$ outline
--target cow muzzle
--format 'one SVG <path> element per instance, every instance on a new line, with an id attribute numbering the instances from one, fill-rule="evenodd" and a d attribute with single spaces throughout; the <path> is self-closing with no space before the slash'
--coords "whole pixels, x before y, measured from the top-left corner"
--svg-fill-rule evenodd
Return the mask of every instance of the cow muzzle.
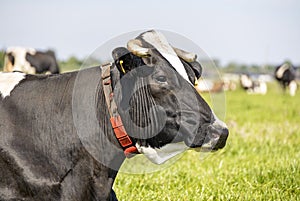
<path id="1" fill-rule="evenodd" d="M 222 148 L 226 145 L 226 143 L 229 133 L 228 129 L 225 127 L 221 127 L 209 126 L 208 129 L 208 134 L 206 137 L 204 142 L 201 147 L 200 151 L 204 152 L 209 151 L 215 151 Z"/>
<path id="2" fill-rule="evenodd" d="M 196 137 L 195 140 L 189 147 L 193 148 L 197 151 L 205 152 L 216 151 L 219 149 L 222 149 L 226 144 L 227 139 L 229 134 L 229 132 L 228 128 L 223 126 L 217 125 L 210 125 L 206 127 L 206 134 L 204 138 L 202 137 L 200 141 L 199 142 L 199 138 Z"/>

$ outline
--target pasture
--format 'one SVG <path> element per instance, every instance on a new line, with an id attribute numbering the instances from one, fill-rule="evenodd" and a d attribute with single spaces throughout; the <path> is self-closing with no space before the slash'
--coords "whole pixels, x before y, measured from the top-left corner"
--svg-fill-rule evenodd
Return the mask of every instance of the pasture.
<path id="1" fill-rule="evenodd" d="M 268 200 L 300 200 L 300 95 L 299 90 L 295 97 L 291 97 L 287 94 L 283 95 L 277 84 L 268 84 L 269 90 L 267 95 L 248 95 L 242 90 L 226 93 L 226 122 L 229 128 L 230 132 L 226 147 L 221 151 L 211 154 L 204 159 L 200 159 L 200 153 L 188 150 L 176 163 L 165 169 L 158 172 L 139 175 L 119 173 L 115 182 L 114 187 L 119 200 L 137 200 L 141 201 L 160 200 L 197 200 Z"/>

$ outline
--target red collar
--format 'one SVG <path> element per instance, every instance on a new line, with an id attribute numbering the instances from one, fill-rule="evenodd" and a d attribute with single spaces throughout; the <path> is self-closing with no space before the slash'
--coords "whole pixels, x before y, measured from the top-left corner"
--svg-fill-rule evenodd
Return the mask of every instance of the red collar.
<path id="1" fill-rule="evenodd" d="M 123 150 L 126 157 L 129 158 L 139 153 L 137 149 L 132 142 L 131 138 L 129 136 L 126 131 L 122 122 L 121 116 L 119 114 L 117 108 L 117 106 L 113 98 L 113 94 L 111 85 L 111 81 L 110 70 L 113 64 L 110 63 L 102 65 L 102 83 L 105 97 L 109 112 L 110 116 L 110 121 L 116 137 Z"/>

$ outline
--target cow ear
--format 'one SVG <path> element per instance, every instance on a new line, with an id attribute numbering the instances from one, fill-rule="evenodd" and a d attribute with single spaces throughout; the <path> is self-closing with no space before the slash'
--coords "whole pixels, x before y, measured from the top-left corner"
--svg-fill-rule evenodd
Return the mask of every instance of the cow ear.
<path id="1" fill-rule="evenodd" d="M 188 62 L 182 59 L 181 60 L 188 75 L 190 81 L 195 85 L 197 85 L 197 81 L 201 76 L 202 72 L 202 68 L 199 62 L 195 61 L 196 62 Z"/>
<path id="2" fill-rule="evenodd" d="M 202 67 L 200 63 L 196 61 L 192 62 L 189 62 L 189 64 L 193 70 L 197 79 L 199 79 L 201 77 L 202 73 Z"/>
<path id="3" fill-rule="evenodd" d="M 118 47 L 112 51 L 112 56 L 114 60 L 114 62 L 121 74 L 124 74 L 139 66 L 143 65 L 143 62 L 141 58 L 133 54 L 126 48 L 122 47 Z"/>

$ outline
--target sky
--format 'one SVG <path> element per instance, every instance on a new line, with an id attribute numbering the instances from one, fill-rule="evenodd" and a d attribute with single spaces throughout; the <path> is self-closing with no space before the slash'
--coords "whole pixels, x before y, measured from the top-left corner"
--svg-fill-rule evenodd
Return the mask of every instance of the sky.
<path id="1" fill-rule="evenodd" d="M 49 48 L 54 49 L 59 60 L 74 56 L 83 59 L 93 52 L 99 46 L 109 40 L 121 34 L 138 30 L 156 29 L 174 32 L 184 36 L 194 42 L 212 58 L 218 59 L 224 65 L 233 62 L 250 65 L 279 64 L 288 59 L 296 65 L 300 65 L 300 0 L 210 0 L 153 0 L 149 1 L 135 0 L 111 0 L 107 1 L 93 0 L 76 1 L 72 0 L 53 0 L 49 1 L 41 0 L 0 0 L 0 49 L 6 48 L 10 46 L 20 46 L 31 47 L 43 50 Z"/>

